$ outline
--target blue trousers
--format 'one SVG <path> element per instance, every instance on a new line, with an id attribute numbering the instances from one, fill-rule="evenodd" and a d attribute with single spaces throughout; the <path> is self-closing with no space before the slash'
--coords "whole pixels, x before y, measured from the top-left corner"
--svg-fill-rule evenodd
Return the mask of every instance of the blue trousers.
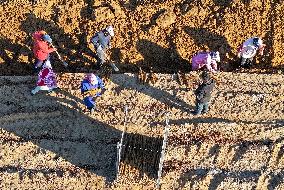
<path id="1" fill-rule="evenodd" d="M 92 110 L 90 109 L 95 108 L 96 104 L 94 100 L 92 99 L 95 97 L 89 96 L 88 96 L 83 99 L 84 103 L 89 110 Z"/>

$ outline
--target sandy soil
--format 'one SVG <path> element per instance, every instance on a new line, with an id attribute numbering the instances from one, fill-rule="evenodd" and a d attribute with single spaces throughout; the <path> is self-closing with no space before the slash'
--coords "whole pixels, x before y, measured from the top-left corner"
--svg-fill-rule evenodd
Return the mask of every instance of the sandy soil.
<path id="1" fill-rule="evenodd" d="M 194 107 L 194 100 L 193 91 L 177 83 L 171 75 L 159 74 L 157 84 L 141 85 L 137 83 L 137 76 L 130 74 L 112 75 L 104 96 L 98 99 L 98 107 L 100 111 L 91 115 L 85 112 L 80 94 L 79 87 L 83 74 L 61 74 L 59 78 L 61 90 L 51 94 L 40 93 L 34 96 L 30 96 L 30 91 L 35 82 L 35 77 L 0 77 L 1 88 L 0 137 L 0 171 L 1 189 L 153 189 L 155 185 L 155 180 L 145 174 L 141 179 L 133 174 L 140 169 L 136 166 L 115 180 L 116 145 L 123 129 L 123 109 L 126 104 L 129 108 L 129 118 L 127 133 L 135 133 L 155 139 L 162 135 L 167 108 L 170 112 L 170 133 L 166 155 L 161 189 L 283 189 L 283 165 L 284 161 L 283 152 L 284 119 L 283 114 L 284 88 L 283 84 L 284 80 L 283 75 L 270 74 L 218 73 L 220 83 L 214 91 L 210 112 L 203 116 L 193 116 L 189 112 Z M 198 73 L 191 73 L 192 76 L 198 77 Z"/>
<path id="2" fill-rule="evenodd" d="M 162 136 L 165 123 L 165 115 L 170 110 L 170 133 L 160 189 L 284 189 L 283 151 L 284 101 L 284 78 L 282 73 L 284 60 L 283 49 L 283 18 L 284 5 L 281 1 L 267 0 L 192 0 L 48 0 L 0 0 L 0 85 L 0 182 L 0 189 L 155 189 L 155 179 L 145 173 L 139 165 L 124 163 L 128 172 L 122 173 L 119 179 L 115 179 L 116 147 L 122 133 L 124 115 L 123 110 L 126 104 L 129 108 L 127 134 L 135 133 L 154 142 Z M 178 83 L 175 76 L 164 73 L 172 73 L 178 70 L 189 71 L 191 58 L 194 53 L 203 50 L 218 50 L 221 54 L 221 69 L 228 71 L 235 69 L 237 48 L 243 41 L 252 36 L 260 36 L 268 46 L 263 57 L 257 57 L 255 68 L 249 72 L 239 70 L 233 73 L 218 73 L 220 82 L 214 92 L 210 112 L 203 116 L 194 116 L 189 113 L 194 108 L 194 97 L 192 89 Z M 93 71 L 93 66 L 96 61 L 93 56 L 93 48 L 88 42 L 93 34 L 110 24 L 116 29 L 109 57 L 120 67 L 121 72 L 129 72 L 133 74 L 113 74 L 105 95 L 97 100 L 99 112 L 90 115 L 84 108 L 78 86 L 84 75 L 79 73 Z M 32 75 L 33 57 L 31 50 L 32 42 L 31 34 L 38 29 L 44 29 L 51 35 L 60 53 L 69 64 L 67 69 L 62 66 L 56 55 L 52 55 L 52 62 L 56 72 L 61 72 L 58 78 L 61 90 L 51 94 L 40 93 L 35 96 L 29 94 L 37 79 Z M 158 79 L 155 84 L 137 84 L 138 65 L 148 72 L 152 67 Z M 198 78 L 199 73 L 192 72 L 188 75 Z M 143 175 L 137 178 L 137 173 Z"/>
<path id="3" fill-rule="evenodd" d="M 31 35 L 35 30 L 44 29 L 51 35 L 60 52 L 71 66 L 67 71 L 71 72 L 86 71 L 96 62 L 92 55 L 92 48 L 88 43 L 93 34 L 111 23 L 114 27 L 116 35 L 113 40 L 113 48 L 110 53 L 112 60 L 121 65 L 124 71 L 137 71 L 133 64 L 148 68 L 152 66 L 156 72 L 171 72 L 178 69 L 189 70 L 189 65 L 192 55 L 201 50 L 218 50 L 221 54 L 222 63 L 220 64 L 223 69 L 233 69 L 236 61 L 236 55 L 237 49 L 242 42 L 252 36 L 261 36 L 268 47 L 262 58 L 257 58 L 257 68 L 283 67 L 284 58 L 283 51 L 283 17 L 284 5 L 281 1 L 265 0 L 237 0 L 233 1 L 211 0 L 125 0 L 109 0 L 105 1 L 99 0 L 53 0 L 49 1 L 41 0 L 0 0 L 0 7 L 1 14 L 0 19 L 1 24 L 0 35 L 0 69 L 2 75 L 23 75 L 30 74 L 33 62 L 31 48 L 32 42 Z M 60 65 L 58 58 L 54 54 L 53 59 Z M 64 71 L 63 67 L 59 68 Z"/>

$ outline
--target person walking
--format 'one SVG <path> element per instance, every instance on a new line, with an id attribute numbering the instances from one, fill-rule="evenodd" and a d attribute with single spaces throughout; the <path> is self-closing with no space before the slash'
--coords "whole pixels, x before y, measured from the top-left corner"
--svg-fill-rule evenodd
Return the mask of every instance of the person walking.
<path id="1" fill-rule="evenodd" d="M 33 40 L 34 41 L 33 46 L 33 52 L 36 59 L 35 62 L 34 68 L 36 72 L 40 69 L 45 60 L 49 61 L 49 54 L 52 52 L 56 51 L 56 48 L 54 48 L 51 46 L 52 42 L 52 40 L 50 36 L 44 31 L 36 31 L 36 32 L 32 34 Z"/>
<path id="2" fill-rule="evenodd" d="M 31 91 L 31 95 L 35 95 L 37 92 L 42 91 L 48 91 L 49 93 L 53 91 L 53 90 L 57 88 L 56 74 L 53 72 L 52 67 L 49 60 L 46 60 L 43 65 L 42 68 L 39 73 L 38 76 L 37 86 Z"/>
<path id="3" fill-rule="evenodd" d="M 111 42 L 110 44 L 111 39 L 114 35 L 114 30 L 112 26 L 108 26 L 108 27 L 101 31 L 96 33 L 91 39 L 91 42 L 94 46 L 96 50 L 96 54 L 95 57 L 97 60 L 96 69 L 99 70 L 104 63 L 107 56 L 106 54 L 106 50 L 109 48 L 111 48 Z"/>
<path id="4" fill-rule="evenodd" d="M 194 111 L 192 113 L 195 115 L 199 115 L 203 113 L 207 113 L 209 109 L 209 105 L 211 97 L 211 94 L 215 85 L 215 81 L 211 78 L 208 72 L 209 71 L 203 71 L 201 75 L 202 82 L 198 87 L 195 92 L 196 98 L 196 107 Z"/>
<path id="5" fill-rule="evenodd" d="M 81 94 L 82 94 L 84 98 L 83 99 L 85 105 L 90 112 L 91 113 L 93 113 L 95 111 L 96 107 L 95 98 L 101 96 L 105 91 L 105 87 L 103 82 L 99 77 L 92 73 L 86 75 L 85 80 L 84 78 L 81 84 Z"/>
<path id="6" fill-rule="evenodd" d="M 201 52 L 194 56 L 193 55 L 192 62 L 192 69 L 193 71 L 203 69 L 207 69 L 209 71 L 214 73 L 217 72 L 217 62 L 220 62 L 220 56 L 218 51 L 216 52 Z"/>
<path id="7" fill-rule="evenodd" d="M 258 49 L 260 55 L 263 55 L 263 52 L 266 46 L 261 39 L 262 38 L 256 37 L 252 37 L 247 40 L 239 47 L 238 52 L 238 56 L 240 59 L 240 66 L 244 68 L 251 68 L 253 64 L 253 59 L 257 53 Z"/>

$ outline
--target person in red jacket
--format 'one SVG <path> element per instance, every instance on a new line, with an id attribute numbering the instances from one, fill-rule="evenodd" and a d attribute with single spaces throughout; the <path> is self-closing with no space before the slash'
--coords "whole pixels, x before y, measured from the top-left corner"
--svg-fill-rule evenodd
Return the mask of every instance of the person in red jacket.
<path id="1" fill-rule="evenodd" d="M 36 31 L 32 36 L 34 41 L 33 48 L 33 52 L 35 56 L 36 59 L 35 64 L 35 69 L 36 71 L 39 70 L 45 60 L 49 60 L 49 53 L 56 51 L 56 48 L 51 47 L 52 40 L 50 36 L 44 31 Z"/>

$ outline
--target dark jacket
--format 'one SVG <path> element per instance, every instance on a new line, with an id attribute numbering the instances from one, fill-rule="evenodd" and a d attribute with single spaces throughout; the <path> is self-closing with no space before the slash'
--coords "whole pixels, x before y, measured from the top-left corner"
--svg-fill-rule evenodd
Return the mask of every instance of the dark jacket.
<path id="1" fill-rule="evenodd" d="M 213 79 L 210 79 L 210 80 L 199 85 L 195 92 L 196 97 L 196 101 L 199 103 L 204 103 L 209 102 L 211 98 L 211 94 L 215 85 L 215 83 Z"/>

